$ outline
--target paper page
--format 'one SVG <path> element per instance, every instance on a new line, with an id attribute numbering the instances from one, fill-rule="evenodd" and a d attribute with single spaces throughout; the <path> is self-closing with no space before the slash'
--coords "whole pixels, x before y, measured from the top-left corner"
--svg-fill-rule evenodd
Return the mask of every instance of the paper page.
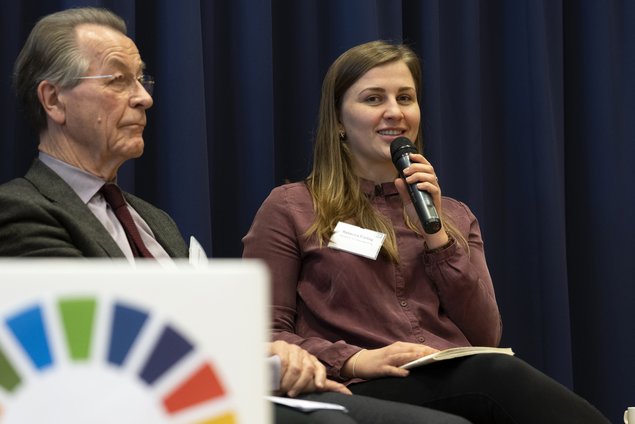
<path id="1" fill-rule="evenodd" d="M 271 380 L 270 389 L 271 391 L 275 391 L 280 389 L 281 374 L 281 361 L 280 357 L 276 355 L 273 355 L 265 359 L 268 368 L 270 372 L 270 382 Z"/>
<path id="2" fill-rule="evenodd" d="M 206 253 L 200 243 L 196 240 L 194 236 L 190 236 L 189 257 L 189 264 L 199 267 L 203 267 L 208 265 L 208 258 Z"/>
<path id="3" fill-rule="evenodd" d="M 266 396 L 266 400 L 267 399 L 275 403 L 283 405 L 297 409 L 304 412 L 307 412 L 324 409 L 337 410 L 344 412 L 349 412 L 344 406 L 336 404 L 331 403 L 319 402 L 307 400 L 292 398 L 273 396 Z"/>

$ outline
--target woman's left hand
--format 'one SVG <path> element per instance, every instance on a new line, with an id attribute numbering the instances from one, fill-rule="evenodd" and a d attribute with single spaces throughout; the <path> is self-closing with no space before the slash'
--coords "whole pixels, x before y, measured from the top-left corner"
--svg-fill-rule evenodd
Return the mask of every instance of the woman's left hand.
<path id="1" fill-rule="evenodd" d="M 401 178 L 397 178 L 395 181 L 396 186 L 405 205 L 411 209 L 407 211 L 412 219 L 418 219 L 410 198 L 406 184 L 417 184 L 418 189 L 429 193 L 432 197 L 433 202 L 440 216 L 441 200 L 441 191 L 438 180 L 433 167 L 421 154 L 410 153 L 410 159 L 411 165 L 403 170 L 403 173 L 406 178 L 405 181 Z"/>
<path id="2" fill-rule="evenodd" d="M 426 191 L 431 196 L 438 215 L 442 217 L 441 210 L 442 205 L 441 198 L 441 191 L 437 177 L 433 167 L 423 155 L 411 153 L 410 156 L 411 165 L 403 170 L 405 181 L 401 178 L 395 179 L 395 184 L 405 206 L 405 210 L 412 222 L 420 223 L 420 221 L 408 192 L 407 184 L 415 184 L 419 190 Z M 426 243 L 429 249 L 433 249 L 437 247 L 445 245 L 448 241 L 448 236 L 442 227 L 441 231 L 434 234 L 425 234 Z"/>
<path id="3" fill-rule="evenodd" d="M 438 350 L 426 345 L 407 342 L 395 342 L 382 348 L 368 350 L 364 349 L 358 352 L 345 362 L 342 369 L 342 375 L 351 378 L 358 378 L 369 379 L 383 377 L 404 377 L 408 375 L 410 371 L 398 367 L 404 364 L 424 356 L 438 351 Z"/>

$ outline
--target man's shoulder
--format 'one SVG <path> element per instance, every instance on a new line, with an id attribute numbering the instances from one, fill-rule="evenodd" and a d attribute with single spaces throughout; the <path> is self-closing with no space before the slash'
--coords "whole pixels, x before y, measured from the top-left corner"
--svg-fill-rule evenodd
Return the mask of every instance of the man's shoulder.
<path id="1" fill-rule="evenodd" d="M 56 195 L 59 190 L 62 194 L 66 194 L 67 190 L 71 190 L 57 174 L 40 161 L 36 159 L 23 177 L 19 177 L 0 185 L 0 198 L 4 201 L 9 200 L 24 203 L 28 203 L 44 199 L 49 201 L 48 197 Z"/>
<path id="2" fill-rule="evenodd" d="M 0 198 L 5 198 L 28 199 L 34 197 L 39 196 L 39 192 L 33 184 L 24 177 L 19 177 L 4 183 L 0 185 Z"/>
<path id="3" fill-rule="evenodd" d="M 68 214 L 68 204 L 58 204 L 49 196 L 46 193 L 47 188 L 39 186 L 29 179 L 24 177 L 19 177 L 0 185 L 0 225 L 4 225 L 7 223 L 13 223 L 17 220 L 22 220 L 26 222 L 34 220 L 35 215 L 46 220 L 52 215 Z M 49 183 L 53 185 L 54 181 Z"/>

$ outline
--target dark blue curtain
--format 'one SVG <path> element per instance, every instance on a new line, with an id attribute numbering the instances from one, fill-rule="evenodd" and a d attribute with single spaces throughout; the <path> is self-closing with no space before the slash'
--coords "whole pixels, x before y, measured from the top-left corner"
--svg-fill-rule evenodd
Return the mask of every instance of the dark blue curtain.
<path id="1" fill-rule="evenodd" d="M 444 193 L 469 203 L 482 224 L 488 259 L 504 321 L 504 345 L 512 346 L 518 355 L 590 400 L 616 423 L 627 405 L 635 406 L 635 222 L 635 167 L 630 164 L 635 154 L 635 3 L 627 0 L 463 0 L 221 0 L 172 2 L 168 0 L 52 1 L 23 0 L 4 5 L 0 20 L 1 41 L 0 66 L 0 183 L 23 174 L 35 154 L 36 139 L 15 104 L 10 79 L 14 59 L 34 22 L 43 14 L 69 7 L 91 5 L 108 7 L 124 17 L 145 61 L 157 80 L 154 106 L 149 112 L 145 156 L 121 169 L 120 180 L 128 189 L 164 208 L 175 218 L 185 236 L 195 235 L 213 257 L 240 257 L 242 240 L 260 203 L 275 185 L 302 179 L 309 171 L 321 81 L 330 62 L 352 45 L 378 38 L 407 42 L 421 55 L 424 71 L 422 111 L 426 153 L 439 173 Z"/>

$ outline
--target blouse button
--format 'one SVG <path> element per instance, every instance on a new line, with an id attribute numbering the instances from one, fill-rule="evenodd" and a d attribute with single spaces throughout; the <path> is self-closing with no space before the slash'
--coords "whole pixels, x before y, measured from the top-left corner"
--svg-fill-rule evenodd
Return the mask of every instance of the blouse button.
<path id="1" fill-rule="evenodd" d="M 405 301 L 401 301 L 400 304 L 402 307 L 406 307 L 407 306 L 407 302 Z"/>
<path id="2" fill-rule="evenodd" d="M 419 337 L 418 338 L 419 342 L 422 343 L 425 341 L 425 337 L 421 336 Z"/>

